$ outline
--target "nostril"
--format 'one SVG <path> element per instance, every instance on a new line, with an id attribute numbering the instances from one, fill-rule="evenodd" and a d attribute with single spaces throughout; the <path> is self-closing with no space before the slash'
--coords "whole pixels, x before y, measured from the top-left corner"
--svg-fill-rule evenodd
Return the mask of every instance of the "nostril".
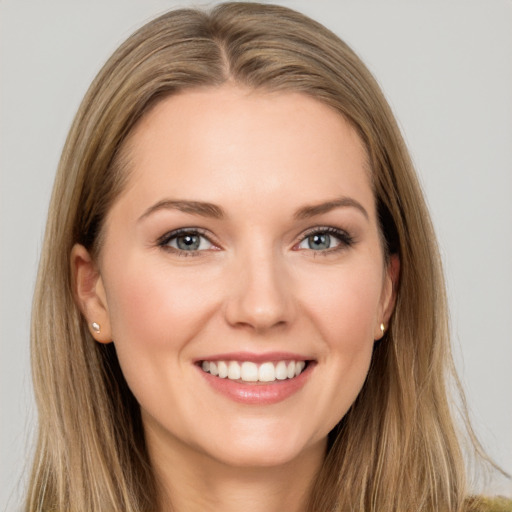
<path id="1" fill-rule="evenodd" d="M 257 257 L 253 255 L 244 262 L 244 266 L 234 282 L 226 301 L 226 318 L 230 325 L 240 327 L 249 327 L 257 331 L 264 331 L 270 329 L 283 328 L 293 320 L 294 298 L 289 292 L 290 288 L 285 281 L 285 272 L 277 272 L 275 260 L 271 260 L 266 256 Z"/>

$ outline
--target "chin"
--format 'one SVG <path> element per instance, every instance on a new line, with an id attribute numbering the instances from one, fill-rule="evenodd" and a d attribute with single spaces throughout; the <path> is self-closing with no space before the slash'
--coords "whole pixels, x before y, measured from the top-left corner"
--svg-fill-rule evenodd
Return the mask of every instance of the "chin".
<path id="1" fill-rule="evenodd" d="M 253 448 L 253 449 L 240 450 L 236 452 L 224 453 L 222 462 L 232 467 L 247 468 L 267 468 L 281 466 L 288 464 L 298 457 L 299 451 L 267 450 L 262 450 Z"/>
<path id="2" fill-rule="evenodd" d="M 222 443 L 209 452 L 210 456 L 229 466 L 243 468 L 268 468 L 288 465 L 305 457 L 309 457 L 313 454 L 319 454 L 323 457 L 327 443 L 327 436 L 315 441 L 310 439 L 299 439 L 289 430 L 283 430 L 277 434 L 256 432 L 251 435 L 239 437 L 231 435 L 223 439 Z"/>

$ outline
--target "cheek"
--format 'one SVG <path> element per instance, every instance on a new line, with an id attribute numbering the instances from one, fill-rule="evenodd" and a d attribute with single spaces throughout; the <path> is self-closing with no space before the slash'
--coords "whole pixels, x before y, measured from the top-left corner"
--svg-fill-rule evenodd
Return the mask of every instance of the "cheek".
<path id="1" fill-rule="evenodd" d="M 113 340 L 123 373 L 131 389 L 140 401 L 153 389 L 159 389 L 167 384 L 171 376 L 180 371 L 189 341 L 195 337 L 213 308 L 214 295 L 211 289 L 203 289 L 199 294 L 197 281 L 185 272 L 179 270 L 171 272 L 168 266 L 159 262 L 154 264 L 134 258 L 120 265 L 111 267 L 106 288 Z"/>
<path id="2" fill-rule="evenodd" d="M 373 344 L 375 327 L 381 314 L 382 273 L 374 265 L 356 269 L 348 268 L 339 270 L 335 269 L 321 279 L 317 279 L 304 288 L 302 295 L 305 306 L 314 323 L 322 333 L 324 338 L 333 349 L 345 347 L 347 353 L 353 351 L 357 352 L 364 345 Z"/>
<path id="3" fill-rule="evenodd" d="M 362 388 L 368 372 L 373 350 L 375 324 L 380 313 L 380 301 L 382 276 L 376 268 L 368 268 L 366 272 L 333 272 L 329 279 L 323 279 L 324 285 L 317 288 L 315 293 L 310 293 L 311 298 L 303 308 L 320 334 L 323 341 L 323 348 L 320 363 L 323 368 L 321 379 L 322 396 L 317 405 L 319 410 L 328 411 L 328 419 L 325 423 L 323 433 L 332 429 L 348 411 Z"/>
<path id="4" fill-rule="evenodd" d="M 189 393 L 190 383 L 186 380 L 190 377 L 189 360 L 191 343 L 215 309 L 216 296 L 211 279 L 202 279 L 200 284 L 193 277 L 194 272 L 187 272 L 182 269 L 173 269 L 159 257 L 157 261 L 132 257 L 124 261 L 122 265 L 111 265 L 109 269 L 109 282 L 105 283 L 114 345 L 123 374 L 130 389 L 143 409 L 157 417 L 179 403 L 182 411 L 191 405 L 182 399 Z M 177 429 L 182 421 L 181 416 L 173 419 L 173 424 Z"/>
<path id="5" fill-rule="evenodd" d="M 162 346 L 169 346 L 170 342 L 179 344 L 179 340 L 187 336 L 187 332 L 198 325 L 197 318 L 203 313 L 201 303 L 205 306 L 204 293 L 199 293 L 197 282 L 189 277 L 186 272 L 171 271 L 164 265 L 151 265 L 146 262 L 134 260 L 134 262 L 109 272 L 111 277 L 107 291 L 107 297 L 114 341 L 118 344 L 140 344 L 147 348 Z"/>

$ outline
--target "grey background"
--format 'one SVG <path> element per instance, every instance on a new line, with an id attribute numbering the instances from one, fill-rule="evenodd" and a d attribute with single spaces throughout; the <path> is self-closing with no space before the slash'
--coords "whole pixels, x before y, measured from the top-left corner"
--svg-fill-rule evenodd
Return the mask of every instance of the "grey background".
<path id="1" fill-rule="evenodd" d="M 474 426 L 486 449 L 508 472 L 512 473 L 512 200 L 512 2 L 508 0 L 389 0 L 293 1 L 278 2 L 309 14 L 335 31 L 357 51 L 379 80 L 398 118 L 424 186 L 441 245 L 448 283 L 456 360 L 466 390 Z M 31 386 L 28 349 L 30 305 L 50 192 L 59 155 L 75 112 L 87 86 L 108 56 L 131 32 L 153 16 L 175 6 L 212 4 L 150 0 L 36 1 L 0 0 L 0 413 L 0 510 L 15 510 L 24 490 L 24 473 L 29 461 L 35 418 Z M 512 495 L 511 482 L 499 481 L 489 491 Z"/>

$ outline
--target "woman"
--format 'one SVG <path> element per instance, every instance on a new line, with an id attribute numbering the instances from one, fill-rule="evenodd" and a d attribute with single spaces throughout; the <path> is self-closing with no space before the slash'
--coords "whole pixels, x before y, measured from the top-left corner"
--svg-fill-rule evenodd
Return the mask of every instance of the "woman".
<path id="1" fill-rule="evenodd" d="M 463 460 L 446 390 L 454 377 L 449 347 L 444 287 L 434 234 L 417 180 L 393 116 L 373 78 L 352 51 L 326 28 L 286 8 L 255 4 L 223 4 L 208 14 L 190 10 L 170 12 L 144 26 L 118 49 L 94 81 L 81 106 L 66 143 L 54 189 L 34 305 L 33 328 L 33 369 L 41 428 L 26 510 L 365 510 L 464 510 L 480 504 L 468 501 Z"/>

